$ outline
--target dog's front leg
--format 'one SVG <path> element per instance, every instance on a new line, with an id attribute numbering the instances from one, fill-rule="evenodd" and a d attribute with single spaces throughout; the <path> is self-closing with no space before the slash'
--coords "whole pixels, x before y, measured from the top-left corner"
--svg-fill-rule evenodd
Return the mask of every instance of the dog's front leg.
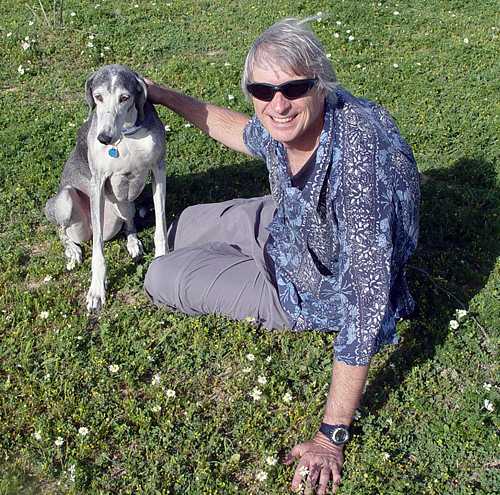
<path id="1" fill-rule="evenodd" d="M 105 303 L 105 292 L 106 270 L 103 248 L 104 195 L 103 189 L 106 178 L 103 174 L 94 172 L 91 179 L 90 194 L 91 218 L 93 239 L 92 254 L 92 263 L 91 285 L 86 298 L 88 311 L 98 311 Z"/>
<path id="2" fill-rule="evenodd" d="M 163 158 L 152 168 L 153 176 L 153 197 L 155 212 L 155 232 L 154 236 L 155 252 L 155 257 L 157 257 L 165 255 L 167 251 L 166 236 L 166 224 L 165 209 L 166 187 L 165 164 Z"/>

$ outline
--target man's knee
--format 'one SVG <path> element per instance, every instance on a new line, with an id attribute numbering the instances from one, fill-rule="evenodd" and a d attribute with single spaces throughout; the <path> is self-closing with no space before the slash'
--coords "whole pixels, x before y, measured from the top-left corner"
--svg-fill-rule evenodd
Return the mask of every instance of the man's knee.
<path id="1" fill-rule="evenodd" d="M 170 305 L 174 302 L 167 299 L 172 299 L 172 288 L 168 284 L 172 284 L 176 277 L 174 277 L 172 272 L 175 268 L 174 264 L 168 261 L 169 255 L 165 255 L 154 259 L 151 263 L 147 271 L 144 282 L 144 288 L 147 294 L 153 303 L 163 305 L 165 304 Z"/>

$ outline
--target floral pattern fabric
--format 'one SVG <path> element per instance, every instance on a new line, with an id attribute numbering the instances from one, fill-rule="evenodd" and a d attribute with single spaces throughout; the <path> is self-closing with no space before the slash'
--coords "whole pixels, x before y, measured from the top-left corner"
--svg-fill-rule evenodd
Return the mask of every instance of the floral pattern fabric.
<path id="1" fill-rule="evenodd" d="M 251 119 L 244 130 L 244 141 L 250 152 L 266 161 L 269 173 L 271 191 L 277 207 L 273 220 L 269 226 L 270 236 L 266 248 L 274 263 L 280 301 L 289 318 L 292 329 L 298 331 L 309 329 L 338 332 L 334 346 L 336 359 L 350 365 L 367 365 L 374 354 L 384 345 L 397 343 L 396 320 L 413 312 L 414 303 L 405 280 L 404 267 L 417 245 L 420 194 L 418 172 L 411 149 L 402 138 L 396 125 L 386 110 L 370 101 L 355 97 L 341 87 L 325 99 L 324 125 L 317 150 L 315 171 L 302 191 L 293 187 L 287 169 L 286 150 L 282 144 L 272 139 L 256 116 Z"/>

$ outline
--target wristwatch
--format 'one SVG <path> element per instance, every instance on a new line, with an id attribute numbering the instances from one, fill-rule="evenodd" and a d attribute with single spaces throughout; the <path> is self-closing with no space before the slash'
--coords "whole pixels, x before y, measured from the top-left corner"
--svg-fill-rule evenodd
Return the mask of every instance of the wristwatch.
<path id="1" fill-rule="evenodd" d="M 319 431 L 323 433 L 332 443 L 338 446 L 345 445 L 350 439 L 350 431 L 349 426 L 341 424 L 332 425 L 325 423 L 321 423 Z"/>

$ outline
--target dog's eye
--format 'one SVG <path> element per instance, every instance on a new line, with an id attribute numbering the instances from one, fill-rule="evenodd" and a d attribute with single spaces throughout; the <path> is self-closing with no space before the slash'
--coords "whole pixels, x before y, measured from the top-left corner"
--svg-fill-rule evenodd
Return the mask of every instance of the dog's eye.
<path id="1" fill-rule="evenodd" d="M 129 100 L 130 97 L 127 95 L 121 95 L 119 101 L 122 103 Z"/>
<path id="2" fill-rule="evenodd" d="M 94 99 L 100 102 L 104 101 L 103 100 L 103 99 L 102 95 L 98 94 L 95 94 L 94 97 Z"/>

